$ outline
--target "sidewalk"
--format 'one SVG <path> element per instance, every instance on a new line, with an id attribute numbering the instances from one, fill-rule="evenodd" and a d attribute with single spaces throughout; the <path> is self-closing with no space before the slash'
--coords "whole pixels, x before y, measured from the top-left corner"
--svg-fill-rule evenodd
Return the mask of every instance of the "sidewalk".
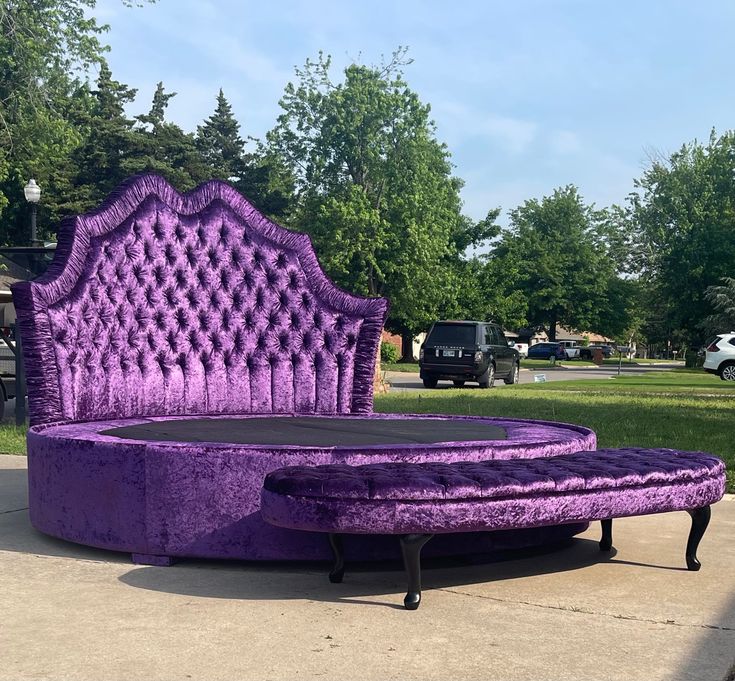
<path id="1" fill-rule="evenodd" d="M 607 559 L 597 550 L 598 525 L 561 550 L 513 560 L 470 565 L 457 561 L 426 562 L 423 604 L 416 613 L 402 610 L 403 576 L 399 565 L 357 565 L 339 586 L 328 583 L 324 565 L 185 561 L 169 569 L 132 565 L 127 555 L 93 550 L 43 536 L 30 527 L 27 514 L 25 457 L 0 456 L 0 565 L 3 583 L 0 605 L 0 679 L 194 679 L 421 679 L 576 680 L 586 679 L 722 681 L 735 661 L 735 501 L 732 495 L 713 507 L 712 522 L 698 553 L 704 567 L 698 574 L 682 569 L 689 519 L 685 512 L 614 521 L 615 553 Z"/>

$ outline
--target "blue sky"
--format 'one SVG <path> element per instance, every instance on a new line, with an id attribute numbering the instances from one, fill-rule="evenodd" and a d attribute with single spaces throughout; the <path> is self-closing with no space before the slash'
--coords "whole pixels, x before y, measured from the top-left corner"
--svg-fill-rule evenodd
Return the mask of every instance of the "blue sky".
<path id="1" fill-rule="evenodd" d="M 146 112 L 157 81 L 178 94 L 169 105 L 169 118 L 189 131 L 213 112 L 217 90 L 222 86 L 246 135 L 262 137 L 274 124 L 285 83 L 294 78 L 294 67 L 321 51 L 332 55 L 337 68 L 355 60 L 374 65 L 400 45 L 408 46 L 414 62 L 404 70 L 408 83 L 432 109 L 439 139 L 449 146 L 457 175 L 464 180 L 465 213 L 478 220 L 497 205 L 505 212 L 528 198 L 540 197 L 569 182 L 578 185 L 585 199 L 600 206 L 623 202 L 652 154 L 667 154 L 694 138 L 706 140 L 713 125 L 719 132 L 735 127 L 735 40 L 735 3 L 728 1 L 646 1 L 545 0 L 463 1 L 406 0 L 361 2 L 328 0 L 253 2 L 249 0 L 158 0 L 158 4 L 128 9 L 118 0 L 99 0 L 95 15 L 112 26 L 106 38 L 112 49 L 108 58 L 115 77 L 140 91 L 132 113 Z"/>

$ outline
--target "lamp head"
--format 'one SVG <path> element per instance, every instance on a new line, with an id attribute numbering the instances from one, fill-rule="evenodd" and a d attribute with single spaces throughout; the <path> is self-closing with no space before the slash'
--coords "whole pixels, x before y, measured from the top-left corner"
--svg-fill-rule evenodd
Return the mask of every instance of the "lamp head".
<path id="1" fill-rule="evenodd" d="M 28 183 L 24 188 L 24 192 L 25 198 L 29 203 L 37 203 L 40 201 L 41 193 L 41 189 L 38 185 L 34 179 L 30 179 Z"/>

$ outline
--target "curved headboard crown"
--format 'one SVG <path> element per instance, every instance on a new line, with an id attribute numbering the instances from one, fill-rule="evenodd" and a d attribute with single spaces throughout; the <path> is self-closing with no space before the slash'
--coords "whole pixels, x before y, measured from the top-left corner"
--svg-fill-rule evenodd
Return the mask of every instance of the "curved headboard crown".
<path id="1" fill-rule="evenodd" d="M 115 191 L 97 211 L 65 221 L 61 226 L 55 259 L 43 277 L 12 286 L 27 376 L 31 423 L 165 415 L 239 413 L 366 413 L 372 411 L 374 362 L 388 305 L 386 299 L 357 297 L 340 290 L 322 273 L 308 235 L 289 231 L 268 220 L 228 184 L 213 180 L 182 196 L 159 175 L 134 177 Z"/>

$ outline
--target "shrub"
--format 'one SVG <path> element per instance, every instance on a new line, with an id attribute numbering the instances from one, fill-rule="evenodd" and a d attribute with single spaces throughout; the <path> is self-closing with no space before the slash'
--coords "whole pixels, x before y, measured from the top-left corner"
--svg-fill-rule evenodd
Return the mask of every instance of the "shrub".
<path id="1" fill-rule="evenodd" d="M 381 345 L 381 362 L 386 363 L 396 363 L 400 357 L 400 353 L 396 346 L 392 344 L 384 341 Z"/>

